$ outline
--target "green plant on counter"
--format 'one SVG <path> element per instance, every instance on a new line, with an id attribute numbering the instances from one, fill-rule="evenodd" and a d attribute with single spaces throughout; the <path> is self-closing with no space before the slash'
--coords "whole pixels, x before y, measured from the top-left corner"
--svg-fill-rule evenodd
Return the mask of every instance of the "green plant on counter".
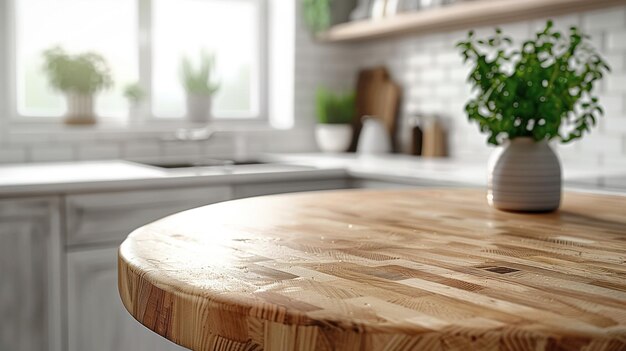
<path id="1" fill-rule="evenodd" d="M 190 58 L 186 56 L 182 57 L 180 68 L 180 77 L 181 83 L 188 94 L 210 96 L 216 93 L 220 89 L 220 84 L 213 81 L 216 60 L 214 55 L 203 51 L 199 55 L 199 64 L 196 68 L 192 63 Z"/>
<path id="2" fill-rule="evenodd" d="M 558 139 L 565 143 L 581 137 L 596 123 L 596 119 L 604 113 L 599 104 L 597 96 L 593 93 L 595 84 L 610 68 L 588 41 L 589 37 L 573 26 L 567 36 L 553 29 L 553 23 L 549 20 L 544 29 L 538 32 L 534 38 L 523 43 L 519 49 L 514 49 L 512 40 L 497 29 L 494 36 L 484 39 L 476 39 L 470 30 L 467 40 L 457 43 L 465 62 L 473 64 L 468 79 L 478 94 L 467 103 L 465 109 L 470 120 L 478 123 L 481 131 L 489 133 L 488 142 L 495 145 L 501 144 L 504 140 L 519 137 L 530 137 L 537 141 L 543 140 Z"/>
<path id="3" fill-rule="evenodd" d="M 100 55 L 96 53 L 90 52 L 74 55 L 69 55 L 63 48 L 56 46 L 43 52 L 44 60 L 44 71 L 47 75 L 51 86 L 56 89 L 63 92 L 71 92 L 83 94 L 92 94 L 110 87 L 113 83 L 109 66 L 104 58 Z"/>
<path id="4" fill-rule="evenodd" d="M 123 96 L 130 102 L 136 104 L 140 102 L 145 98 L 146 94 L 142 87 L 137 83 L 132 83 L 125 86 L 123 92 Z"/>
<path id="5" fill-rule="evenodd" d="M 331 11 L 330 2 L 333 0 L 302 0 L 304 22 L 310 31 L 314 34 L 319 33 L 329 28 L 331 23 Z"/>
<path id="6" fill-rule="evenodd" d="M 352 123 L 355 113 L 355 93 L 335 94 L 324 88 L 318 88 L 316 95 L 316 109 L 318 121 L 321 124 L 347 124 Z"/>

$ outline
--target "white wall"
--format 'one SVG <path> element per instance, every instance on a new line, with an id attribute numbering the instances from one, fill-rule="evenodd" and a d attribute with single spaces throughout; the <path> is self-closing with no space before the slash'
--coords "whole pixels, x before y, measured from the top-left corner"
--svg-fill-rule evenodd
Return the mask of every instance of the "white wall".
<path id="1" fill-rule="evenodd" d="M 465 82 L 468 69 L 462 65 L 460 56 L 454 46 L 461 39 L 465 38 L 467 30 L 421 36 L 412 35 L 357 44 L 339 45 L 315 44 L 302 32 L 298 33 L 296 73 L 296 99 L 299 112 L 314 120 L 312 105 L 314 89 L 319 84 L 341 87 L 353 85 L 357 68 L 385 64 L 390 70 L 395 80 L 402 85 L 404 97 L 401 109 L 401 118 L 404 123 L 413 114 L 436 114 L 450 121 L 451 127 L 450 141 L 452 154 L 459 157 L 470 157 L 490 153 L 490 148 L 486 146 L 486 138 L 477 131 L 477 127 L 467 121 L 463 108 L 469 96 L 469 87 Z M 600 85 L 601 102 L 605 108 L 606 115 L 592 133 L 574 144 L 560 147 L 562 158 L 572 158 L 591 164 L 623 163 L 626 170 L 626 6 L 564 16 L 553 19 L 556 26 L 565 29 L 576 24 L 593 37 L 593 43 L 608 60 L 614 71 Z M 545 24 L 546 18 L 537 20 L 501 25 L 504 32 L 516 38 L 525 38 Z M 493 26 L 477 29 L 477 35 L 491 34 Z M 403 136 L 408 131 L 404 127 Z"/>

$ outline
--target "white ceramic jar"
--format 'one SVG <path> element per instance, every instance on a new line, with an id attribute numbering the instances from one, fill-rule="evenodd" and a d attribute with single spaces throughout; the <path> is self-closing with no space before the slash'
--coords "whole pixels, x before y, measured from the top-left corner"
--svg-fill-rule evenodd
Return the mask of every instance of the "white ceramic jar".
<path id="1" fill-rule="evenodd" d="M 187 120 L 192 123 L 206 123 L 210 121 L 211 117 L 212 97 L 208 95 L 187 94 L 186 99 L 187 115 Z"/>
<path id="2" fill-rule="evenodd" d="M 490 157 L 488 168 L 488 200 L 490 205 L 502 210 L 532 212 L 543 212 L 555 210 L 559 207 L 561 198 L 561 169 L 560 162 L 556 154 L 549 145 L 547 141 L 535 141 L 531 138 L 525 137 L 512 139 L 496 149 Z"/>
<path id="3" fill-rule="evenodd" d="M 94 124 L 96 121 L 94 110 L 93 95 L 89 94 L 72 92 L 65 93 L 67 108 L 65 119 L 65 124 Z"/>
<path id="4" fill-rule="evenodd" d="M 348 124 L 316 124 L 315 136 L 319 149 L 324 152 L 345 152 L 349 147 L 352 140 L 353 130 L 352 126 Z"/>

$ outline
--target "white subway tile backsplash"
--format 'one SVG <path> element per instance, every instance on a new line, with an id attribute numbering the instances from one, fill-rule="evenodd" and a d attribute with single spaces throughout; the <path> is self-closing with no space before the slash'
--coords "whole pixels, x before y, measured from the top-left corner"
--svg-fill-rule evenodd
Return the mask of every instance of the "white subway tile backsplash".
<path id="1" fill-rule="evenodd" d="M 626 29 L 623 28 L 618 31 L 612 31 L 607 33 L 607 49 L 610 51 L 626 51 Z"/>
<path id="2" fill-rule="evenodd" d="M 622 154 L 622 137 L 615 135 L 598 133 L 597 129 L 592 131 L 590 134 L 585 135 L 579 142 L 581 147 L 581 152 L 584 154 L 607 155 L 617 156 Z"/>
<path id="3" fill-rule="evenodd" d="M 27 154 L 25 148 L 12 147 L 10 148 L 2 147 L 0 150 L 0 163 L 22 163 L 27 161 Z"/>
<path id="4" fill-rule="evenodd" d="M 626 56 L 622 53 L 619 54 L 613 53 L 609 54 L 607 54 L 603 56 L 606 61 L 610 67 L 612 73 L 622 73 L 626 71 Z"/>
<path id="5" fill-rule="evenodd" d="M 604 118 L 601 123 L 603 124 L 603 130 L 606 135 L 619 136 L 626 135 L 626 114 L 621 116 L 612 116 L 608 118 Z"/>
<path id="6" fill-rule="evenodd" d="M 606 92 L 626 92 L 626 73 L 611 73 L 606 76 Z"/>
<path id="7" fill-rule="evenodd" d="M 76 147 L 77 153 L 77 158 L 80 160 L 90 160 L 113 159 L 117 159 L 121 157 L 120 148 L 118 144 L 111 143 L 107 144 L 86 144 L 80 145 Z"/>
<path id="8" fill-rule="evenodd" d="M 583 14 L 583 30 L 601 30 L 615 28 L 624 28 L 626 17 L 626 8 L 622 7 L 612 7 L 608 8 L 589 12 Z"/>
<path id="9" fill-rule="evenodd" d="M 168 141 L 162 143 L 163 156 L 178 156 L 183 157 L 200 155 L 203 154 L 204 146 L 202 142 L 190 142 L 174 141 L 170 142 Z"/>
<path id="10" fill-rule="evenodd" d="M 610 95 L 598 95 L 600 105 L 601 105 L 604 111 L 604 118 L 610 118 L 617 117 L 626 114 L 625 98 L 624 94 L 614 94 Z"/>
<path id="11" fill-rule="evenodd" d="M 423 67 L 427 65 L 430 65 L 434 63 L 433 61 L 434 61 L 433 55 L 427 52 L 422 52 L 415 54 L 411 55 L 408 59 L 409 67 L 413 68 L 416 67 Z"/>
<path id="12" fill-rule="evenodd" d="M 38 145 L 36 146 L 32 146 L 30 150 L 30 160 L 34 162 L 64 161 L 75 160 L 75 155 L 74 148 L 71 146 Z"/>
<path id="13" fill-rule="evenodd" d="M 460 55 L 455 51 L 443 51 L 434 55 L 434 64 L 439 65 L 445 66 L 458 67 L 462 66 L 462 59 Z"/>
<path id="14" fill-rule="evenodd" d="M 430 83 L 440 83 L 445 81 L 446 79 L 446 70 L 445 70 L 441 68 L 436 68 L 432 67 L 434 68 L 424 70 L 421 77 L 423 82 L 427 84 Z"/>
<path id="15" fill-rule="evenodd" d="M 156 141 L 128 141 L 123 144 L 121 153 L 123 158 L 134 158 L 153 157 L 157 157 L 161 156 L 161 149 L 160 144 Z"/>

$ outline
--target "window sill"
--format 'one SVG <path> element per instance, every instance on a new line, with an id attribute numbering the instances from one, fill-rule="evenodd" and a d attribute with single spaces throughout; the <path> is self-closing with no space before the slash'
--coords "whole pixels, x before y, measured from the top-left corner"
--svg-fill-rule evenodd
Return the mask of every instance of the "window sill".
<path id="1" fill-rule="evenodd" d="M 235 120 L 227 121 L 213 121 L 207 124 L 195 124 L 182 121 L 155 121 L 142 124 L 125 124 L 113 121 L 101 121 L 97 124 L 91 125 L 66 125 L 59 121 L 39 123 L 23 122 L 14 122 L 9 124 L 5 135 L 10 143 L 65 142 L 93 140 L 108 141 L 159 139 L 171 138 L 177 129 L 200 128 L 207 127 L 219 133 L 259 133 L 277 131 L 267 120 Z"/>

